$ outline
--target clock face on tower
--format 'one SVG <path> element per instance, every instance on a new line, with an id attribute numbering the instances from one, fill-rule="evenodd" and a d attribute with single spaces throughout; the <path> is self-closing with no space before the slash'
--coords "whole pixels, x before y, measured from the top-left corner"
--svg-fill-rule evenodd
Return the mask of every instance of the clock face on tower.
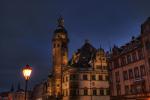
<path id="1" fill-rule="evenodd" d="M 65 35 L 61 35 L 61 36 L 63 39 L 66 38 Z"/>

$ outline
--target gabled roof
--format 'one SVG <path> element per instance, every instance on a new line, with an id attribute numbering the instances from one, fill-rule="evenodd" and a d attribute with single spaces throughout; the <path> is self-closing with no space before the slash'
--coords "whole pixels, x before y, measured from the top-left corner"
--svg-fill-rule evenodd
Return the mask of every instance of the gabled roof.
<path id="1" fill-rule="evenodd" d="M 89 42 L 85 42 L 85 44 L 79 49 L 78 50 L 75 54 L 74 56 L 73 54 L 73 56 L 70 62 L 70 65 L 74 67 L 91 67 L 91 65 L 89 64 L 92 59 L 94 59 L 96 52 L 97 51 L 96 48 L 93 47 Z M 76 62 L 73 61 L 76 60 Z M 75 55 L 76 57 L 74 57 Z"/>

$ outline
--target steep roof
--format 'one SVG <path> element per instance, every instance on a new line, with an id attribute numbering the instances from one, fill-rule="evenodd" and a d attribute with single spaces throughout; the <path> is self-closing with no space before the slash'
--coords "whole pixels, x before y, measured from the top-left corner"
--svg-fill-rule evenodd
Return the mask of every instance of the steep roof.
<path id="1" fill-rule="evenodd" d="M 70 65 L 74 67 L 91 67 L 90 63 L 89 65 L 90 62 L 95 56 L 97 50 L 88 42 L 84 42 L 86 43 L 79 49 L 78 50 L 73 56 L 70 62 Z"/>

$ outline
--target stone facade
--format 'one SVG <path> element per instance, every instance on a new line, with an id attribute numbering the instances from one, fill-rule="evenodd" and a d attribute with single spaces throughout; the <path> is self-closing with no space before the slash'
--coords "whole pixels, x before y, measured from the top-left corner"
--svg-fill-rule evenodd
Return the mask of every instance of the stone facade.
<path id="1" fill-rule="evenodd" d="M 132 40 L 128 43 L 120 47 L 114 46 L 111 53 L 110 54 L 109 64 L 110 68 L 110 79 L 111 95 L 114 100 L 121 100 L 120 98 L 124 99 L 125 100 L 130 99 L 134 99 L 147 100 L 150 95 L 150 18 L 148 18 L 141 26 L 141 34 L 137 37 L 132 37 Z"/>
<path id="2" fill-rule="evenodd" d="M 97 50 L 92 45 L 87 42 L 73 55 L 73 56 L 68 66 L 64 68 L 63 75 L 63 100 L 103 100 L 109 100 L 109 90 L 108 73 L 108 69 L 106 57 L 104 50 L 101 48 Z"/>
<path id="3" fill-rule="evenodd" d="M 52 56 L 53 60 L 52 73 L 49 78 L 49 85 L 47 86 L 48 92 L 47 93 L 51 99 L 60 100 L 100 100 L 98 99 L 104 100 L 108 100 L 110 99 L 109 95 L 108 68 L 106 54 L 104 50 L 102 48 L 98 49 L 94 48 L 87 40 L 85 43 L 77 52 L 75 52 L 70 60 L 68 60 L 68 44 L 69 42 L 68 35 L 67 31 L 64 26 L 64 22 L 63 18 L 59 18 L 58 21 L 58 25 L 55 31 L 54 32 L 52 40 Z M 50 100 L 45 98 L 41 100 Z"/>

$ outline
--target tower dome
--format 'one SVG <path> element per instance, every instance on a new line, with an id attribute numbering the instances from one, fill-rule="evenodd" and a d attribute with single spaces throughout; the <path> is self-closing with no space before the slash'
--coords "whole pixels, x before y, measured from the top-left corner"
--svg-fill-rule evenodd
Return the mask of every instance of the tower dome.
<path id="1" fill-rule="evenodd" d="M 59 17 L 57 21 L 57 27 L 54 31 L 54 36 L 52 37 L 57 38 L 67 38 L 67 31 L 64 26 L 64 19 L 61 17 Z"/>

